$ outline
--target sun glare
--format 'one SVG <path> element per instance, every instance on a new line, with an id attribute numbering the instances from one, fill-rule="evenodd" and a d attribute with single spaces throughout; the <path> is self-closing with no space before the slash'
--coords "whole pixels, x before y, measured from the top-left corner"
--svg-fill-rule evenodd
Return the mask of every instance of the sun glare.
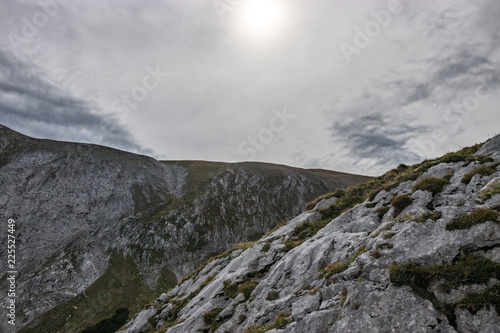
<path id="1" fill-rule="evenodd" d="M 240 9 L 239 24 L 244 33 L 257 37 L 268 37 L 278 32 L 283 22 L 283 14 L 282 9 L 274 0 L 245 0 L 242 4 Z"/>

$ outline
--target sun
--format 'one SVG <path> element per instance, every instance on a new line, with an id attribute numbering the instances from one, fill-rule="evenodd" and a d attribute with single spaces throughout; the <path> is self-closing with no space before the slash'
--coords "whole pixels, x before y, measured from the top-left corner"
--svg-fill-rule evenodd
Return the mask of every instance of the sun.
<path id="1" fill-rule="evenodd" d="M 238 23 L 242 31 L 243 32 L 251 36 L 258 37 L 269 37 L 274 35 L 279 31 L 283 24 L 284 15 L 283 10 L 275 0 L 244 0 L 239 9 L 239 16 Z"/>

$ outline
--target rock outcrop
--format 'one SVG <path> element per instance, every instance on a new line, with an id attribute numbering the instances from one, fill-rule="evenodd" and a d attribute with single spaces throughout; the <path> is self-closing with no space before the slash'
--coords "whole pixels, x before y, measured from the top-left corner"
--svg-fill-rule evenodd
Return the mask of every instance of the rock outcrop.
<path id="1" fill-rule="evenodd" d="M 316 203 L 315 208 L 301 214 L 251 245 L 247 244 L 215 258 L 202 267 L 189 278 L 148 305 L 121 329 L 121 333 L 154 332 L 182 333 L 187 332 L 298 332 L 481 332 L 500 333 L 500 170 L 500 136 L 476 146 L 410 167 L 403 165 L 374 180 L 337 193 Z"/>
<path id="2" fill-rule="evenodd" d="M 223 252 L 236 243 L 256 239 L 286 218 L 299 213 L 307 202 L 320 194 L 357 183 L 369 178 L 321 170 L 306 170 L 259 163 L 168 162 L 95 145 L 57 142 L 30 138 L 0 126 L 0 212 L 2 219 L 14 218 L 16 222 L 18 287 L 18 300 L 17 318 L 18 328 L 31 321 L 24 332 L 77 332 L 113 314 L 117 308 L 126 307 L 132 310 L 161 291 L 175 285 L 181 276 L 190 272 L 213 254 Z M 5 238 L 0 249 L 0 257 L 6 258 Z M 0 282 L 1 296 L 5 291 L 5 275 Z"/>

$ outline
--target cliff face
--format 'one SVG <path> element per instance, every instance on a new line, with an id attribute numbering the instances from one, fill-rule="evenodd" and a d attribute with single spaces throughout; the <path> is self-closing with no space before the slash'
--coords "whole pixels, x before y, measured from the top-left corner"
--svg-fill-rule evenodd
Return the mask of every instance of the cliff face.
<path id="1" fill-rule="evenodd" d="M 245 244 L 213 259 L 180 284 L 145 307 L 120 330 L 125 333 L 146 332 L 337 332 L 499 332 L 500 314 L 500 136 L 477 146 L 411 167 L 401 166 L 378 178 L 317 202 L 314 209 L 304 212 L 253 244 Z"/>
<path id="2" fill-rule="evenodd" d="M 286 218 L 299 213 L 307 202 L 318 195 L 365 180 L 367 177 L 317 170 L 306 170 L 259 163 L 161 162 L 151 158 L 93 145 L 57 142 L 30 138 L 0 126 L 0 213 L 3 219 L 14 218 L 16 222 L 18 286 L 17 321 L 20 327 L 30 321 L 29 332 L 80 332 L 83 328 L 111 315 L 120 307 L 135 308 L 160 291 L 175 285 L 179 277 L 191 271 L 212 254 L 222 252 L 238 242 L 254 240 Z M 4 276 L 0 283 L 2 294 L 6 289 Z M 0 256 L 6 257 L 6 246 L 1 246 Z"/>

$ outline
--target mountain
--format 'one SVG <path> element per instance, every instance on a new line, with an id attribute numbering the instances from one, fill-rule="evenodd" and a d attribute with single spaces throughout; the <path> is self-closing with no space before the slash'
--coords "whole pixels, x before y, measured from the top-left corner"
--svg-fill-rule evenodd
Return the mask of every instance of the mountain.
<path id="1" fill-rule="evenodd" d="M 122 327 L 121 333 L 152 332 L 235 332 L 242 333 L 271 332 L 339 332 L 500 332 L 500 135 L 485 143 L 412 166 L 402 165 L 377 178 L 325 196 L 310 203 L 307 210 L 253 243 L 243 244 L 208 261 L 181 283 L 146 306 Z"/>
<path id="2" fill-rule="evenodd" d="M 176 285 L 180 277 L 192 271 L 212 255 L 226 251 L 236 243 L 256 240 L 285 219 L 300 213 L 308 201 L 322 194 L 370 179 L 362 176 L 323 170 L 308 170 L 261 163 L 222 163 L 195 161 L 158 161 L 152 158 L 95 145 L 61 142 L 30 138 L 0 125 L 0 212 L 2 220 L 12 219 L 16 220 L 17 328 L 27 325 L 21 332 L 78 332 L 114 314 L 116 310 L 123 308 L 132 313 L 165 290 Z M 0 257 L 7 258 L 6 238 L 1 240 Z M 5 273 L 0 282 L 1 297 L 7 288 Z"/>

